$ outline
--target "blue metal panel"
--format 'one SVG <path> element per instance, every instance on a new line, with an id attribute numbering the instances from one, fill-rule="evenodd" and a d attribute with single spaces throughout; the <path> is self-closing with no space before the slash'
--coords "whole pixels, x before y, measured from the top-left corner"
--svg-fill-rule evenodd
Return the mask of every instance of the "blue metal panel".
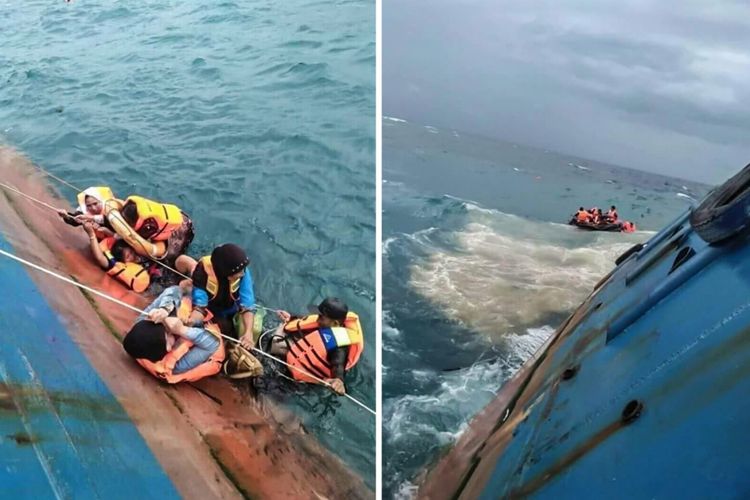
<path id="1" fill-rule="evenodd" d="M 0 490 L 4 498 L 179 498 L 178 493 L 126 413 L 85 358 L 21 265 L 5 258 L 0 258 L 0 346 Z M 7 242 L 0 237 L 0 248 L 12 251 Z M 109 335 L 106 331 L 91 334 Z"/>
<path id="2" fill-rule="evenodd" d="M 515 429 L 483 491 L 482 498 L 745 498 L 750 497 L 750 465 L 746 448 L 750 440 L 750 244 L 742 238 L 720 246 L 709 246 L 684 224 L 683 220 L 659 233 L 637 258 L 628 259 L 590 299 L 588 315 L 556 345 L 545 365 L 544 384 L 529 400 L 527 417 Z M 685 245 L 697 253 L 670 274 L 676 255 Z M 637 419 L 623 422 L 623 412 L 632 400 L 644 405 Z M 560 378 L 565 367 L 580 367 L 570 380 Z M 640 267 L 637 278 L 626 284 L 626 277 Z M 673 243 L 677 232 L 684 233 L 678 245 Z"/>

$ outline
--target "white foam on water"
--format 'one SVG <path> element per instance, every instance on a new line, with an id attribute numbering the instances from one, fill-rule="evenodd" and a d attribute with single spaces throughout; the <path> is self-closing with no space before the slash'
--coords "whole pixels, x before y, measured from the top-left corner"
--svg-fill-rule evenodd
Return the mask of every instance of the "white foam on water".
<path id="1" fill-rule="evenodd" d="M 463 369 L 443 373 L 426 370 L 413 370 L 414 377 L 423 378 L 431 377 L 440 381 L 436 390 L 428 394 L 411 394 L 384 400 L 384 427 L 387 432 L 386 438 L 392 446 L 407 445 L 416 440 L 425 445 L 440 446 L 455 442 L 468 427 L 469 420 L 491 400 L 506 381 L 532 356 L 554 331 L 549 325 L 540 328 L 528 329 L 522 334 L 509 334 L 506 338 L 510 355 L 504 359 L 486 360 Z"/>
<path id="2" fill-rule="evenodd" d="M 430 126 L 424 126 L 424 127 L 428 132 L 436 134 L 440 132 L 438 130 L 436 127 Z"/>
<path id="3" fill-rule="evenodd" d="M 416 498 L 418 491 L 418 486 L 409 481 L 405 481 L 400 484 L 398 489 L 394 495 L 394 500 L 412 500 Z"/>
<path id="4" fill-rule="evenodd" d="M 449 316 L 471 329 L 497 340 L 511 331 L 522 331 L 527 327 L 540 324 L 553 315 L 563 315 L 575 308 L 592 290 L 595 283 L 614 267 L 614 260 L 635 242 L 634 236 L 620 233 L 580 234 L 567 225 L 532 221 L 466 203 L 470 221 L 460 230 L 451 235 L 457 249 L 448 249 L 432 242 L 429 232 L 410 236 L 428 251 L 428 257 L 414 261 L 410 270 L 410 286 L 437 305 Z"/>
<path id="5" fill-rule="evenodd" d="M 679 192 L 680 193 L 676 193 L 676 196 L 682 198 L 688 199 L 693 201 L 697 201 L 693 197 L 687 194 Z"/>
<path id="6" fill-rule="evenodd" d="M 394 117 L 387 116 L 383 116 L 383 120 L 386 120 L 394 122 L 403 123 L 408 123 L 406 120 Z"/>
<path id="7" fill-rule="evenodd" d="M 390 246 L 399 238 L 395 237 L 391 237 L 386 239 L 383 243 L 382 248 L 382 254 L 384 257 L 388 256 L 390 248 Z"/>

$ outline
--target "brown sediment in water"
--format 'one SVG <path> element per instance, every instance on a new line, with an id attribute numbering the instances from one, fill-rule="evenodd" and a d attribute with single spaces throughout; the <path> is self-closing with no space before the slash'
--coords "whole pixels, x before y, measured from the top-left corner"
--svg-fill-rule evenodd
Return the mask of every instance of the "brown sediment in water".
<path id="1" fill-rule="evenodd" d="M 336 457 L 305 432 L 298 420 L 276 405 L 237 387 L 224 378 L 216 377 L 200 381 L 193 388 L 189 385 L 168 386 L 152 378 L 126 355 L 118 340 L 134 321 L 136 313 L 42 273 L 30 269 L 28 273 L 61 319 L 67 331 L 125 410 L 180 493 L 185 498 L 374 498 L 373 492 Z M 67 226 L 49 209 L 40 207 L 0 188 L 0 229 L 18 256 L 43 265 L 137 307 L 144 307 L 149 300 L 127 290 L 104 274 L 89 258 L 86 236 L 81 229 Z M 0 180 L 55 207 L 69 208 L 70 204 L 52 192 L 43 175 L 22 155 L 10 148 L 0 146 Z"/>

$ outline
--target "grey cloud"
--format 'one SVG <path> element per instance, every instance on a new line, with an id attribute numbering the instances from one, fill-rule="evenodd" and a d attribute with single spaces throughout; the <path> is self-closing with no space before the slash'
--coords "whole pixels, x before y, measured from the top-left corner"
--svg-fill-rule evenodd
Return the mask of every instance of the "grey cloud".
<path id="1" fill-rule="evenodd" d="M 419 120 L 619 163 L 627 156 L 628 166 L 717 183 L 745 163 L 749 156 L 750 108 L 750 6 L 736 1 L 704 2 L 605 2 L 598 0 L 572 2 L 530 1 L 514 4 L 480 0 L 464 2 L 413 0 L 401 3 L 384 0 L 384 109 L 387 114 L 404 115 Z"/>

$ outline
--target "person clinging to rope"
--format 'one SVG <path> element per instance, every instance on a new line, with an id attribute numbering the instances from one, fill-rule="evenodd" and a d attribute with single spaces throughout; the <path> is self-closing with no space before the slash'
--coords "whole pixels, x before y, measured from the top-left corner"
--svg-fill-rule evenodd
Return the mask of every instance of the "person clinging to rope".
<path id="1" fill-rule="evenodd" d="M 110 276 L 137 293 L 145 292 L 150 285 L 151 277 L 147 269 L 143 264 L 142 260 L 124 240 L 109 237 L 99 241 L 96 234 L 96 230 L 92 221 L 87 221 L 82 224 L 89 237 L 89 247 L 95 262 Z"/>
<path id="2" fill-rule="evenodd" d="M 166 289 L 138 318 L 123 340 L 123 346 L 126 352 L 152 375 L 171 384 L 182 382 L 191 382 L 220 373 L 225 360 L 225 346 L 217 324 L 205 323 L 201 327 L 187 326 L 192 308 L 190 287 L 185 285 L 187 281 L 178 286 L 173 286 Z M 252 376 L 262 375 L 262 366 L 258 365 Z"/>
<path id="3" fill-rule="evenodd" d="M 255 324 L 255 312 L 256 306 L 253 281 L 248 265 L 249 260 L 244 250 L 235 244 L 228 243 L 216 247 L 209 256 L 204 256 L 197 261 L 187 256 L 181 256 L 176 262 L 177 269 L 192 277 L 192 295 L 193 309 L 190 320 L 193 325 L 210 319 L 218 324 L 222 332 L 230 337 L 242 339 L 244 346 L 236 345 L 228 350 L 228 358 L 225 368 L 226 375 L 232 378 L 243 378 L 254 371 L 259 362 L 249 351 L 254 347 L 253 331 Z"/>
<path id="4" fill-rule="evenodd" d="M 72 226 L 79 226 L 88 221 L 95 224 L 96 235 L 99 240 L 114 236 L 114 231 L 109 225 L 104 215 L 105 202 L 116 198 L 109 187 L 101 186 L 99 187 L 90 187 L 78 194 L 77 199 L 79 206 L 75 212 L 68 212 L 64 210 L 57 210 L 58 215 L 68 224 Z"/>
<path id="5" fill-rule="evenodd" d="M 104 216 L 107 222 L 117 235 L 124 240 L 140 255 L 144 257 L 171 262 L 186 251 L 194 236 L 192 220 L 176 205 L 157 202 L 140 196 L 132 195 L 123 201 L 111 199 L 104 203 Z"/>
<path id="6" fill-rule="evenodd" d="M 305 373 L 309 373 L 324 380 L 338 395 L 346 394 L 345 373 L 356 365 L 364 348 L 363 332 L 357 314 L 351 312 L 346 304 L 338 298 L 328 297 L 317 308 L 317 313 L 300 318 L 294 317 L 287 311 L 278 311 L 279 318 L 284 322 L 270 338 L 270 354 L 285 358 L 287 364 L 301 369 L 290 368 L 289 375 L 295 380 L 300 382 L 320 383 Z M 250 345 L 243 336 L 241 340 L 242 345 L 249 348 Z"/>

